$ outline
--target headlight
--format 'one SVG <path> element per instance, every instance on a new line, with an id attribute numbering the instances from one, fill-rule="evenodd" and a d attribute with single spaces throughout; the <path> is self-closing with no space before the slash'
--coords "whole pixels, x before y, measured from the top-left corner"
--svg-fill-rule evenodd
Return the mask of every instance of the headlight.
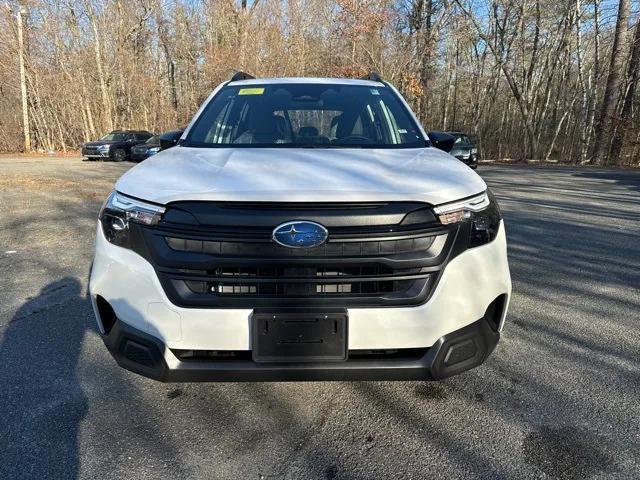
<path id="1" fill-rule="evenodd" d="M 104 154 L 109 153 L 109 152 L 111 145 L 107 145 L 101 145 L 97 147 L 97 151 L 102 154 Z"/>
<path id="2" fill-rule="evenodd" d="M 150 147 L 152 148 L 148 148 L 147 152 L 152 155 L 158 153 L 158 152 L 160 149 L 160 147 Z"/>
<path id="3" fill-rule="evenodd" d="M 467 150 L 451 150 L 450 154 L 459 159 L 465 159 L 469 158 L 470 154 L 471 153 Z"/>
<path id="4" fill-rule="evenodd" d="M 110 195 L 100 211 L 99 218 L 102 226 L 103 232 L 108 241 L 117 245 L 128 248 L 130 244 L 129 226 L 130 222 L 146 225 L 156 225 L 165 211 L 165 208 L 128 197 L 120 193 L 114 191 Z"/>
<path id="5" fill-rule="evenodd" d="M 469 222 L 469 238 L 468 247 L 474 247 L 488 243 L 495 239 L 499 229 L 501 218 L 501 213 L 496 200 L 491 191 L 487 190 L 485 193 L 463 200 L 442 205 L 435 207 L 434 211 L 443 225 L 461 222 Z"/>

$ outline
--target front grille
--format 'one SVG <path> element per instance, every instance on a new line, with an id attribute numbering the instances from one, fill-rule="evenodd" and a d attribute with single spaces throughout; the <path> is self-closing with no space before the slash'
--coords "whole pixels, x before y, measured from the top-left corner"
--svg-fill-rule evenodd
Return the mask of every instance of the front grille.
<path id="1" fill-rule="evenodd" d="M 138 230 L 140 242 L 133 242 L 133 247 L 153 264 L 166 294 L 174 304 L 185 307 L 243 308 L 329 306 L 333 307 L 414 305 L 425 301 L 435 285 L 456 237 L 457 227 L 443 226 L 436 221 L 425 221 L 424 204 L 376 204 L 356 205 L 350 208 L 336 208 L 334 204 L 324 210 L 316 204 L 305 213 L 297 205 L 295 214 L 283 203 L 279 213 L 278 205 L 269 204 L 270 222 L 255 226 L 259 208 L 248 204 L 235 209 L 217 204 L 213 214 L 200 202 L 195 210 L 181 205 L 155 227 L 133 226 Z M 322 246 L 306 249 L 292 249 L 278 245 L 270 239 L 273 228 L 285 221 L 301 217 L 311 221 L 322 219 L 329 232 L 329 241 Z M 190 218 L 215 218 L 220 224 L 198 224 Z M 408 224 L 405 220 L 415 209 L 421 213 L 410 217 L 421 222 Z M 377 224 L 380 218 L 398 220 L 391 224 Z M 343 217 L 353 214 L 355 208 L 357 219 L 353 221 Z"/>
<path id="2" fill-rule="evenodd" d="M 206 293 L 218 296 L 242 296 L 253 295 L 258 296 L 289 297 L 328 296 L 338 294 L 342 296 L 373 295 L 385 295 L 410 288 L 414 282 L 422 284 L 428 280 L 428 276 L 423 275 L 420 269 L 405 269 L 401 271 L 378 265 L 369 266 L 342 266 L 260 267 L 223 267 L 211 272 L 208 278 L 201 280 L 185 279 L 185 284 L 193 293 Z"/>
<path id="3" fill-rule="evenodd" d="M 180 238 L 169 236 L 164 238 L 171 249 L 180 251 L 230 256 L 242 256 L 289 257 L 293 256 L 316 257 L 341 257 L 375 255 L 393 254 L 422 251 L 427 250 L 432 244 L 435 238 L 433 235 L 414 238 L 409 238 L 394 240 L 366 241 L 351 241 L 347 242 L 335 241 L 314 248 L 304 249 L 291 249 L 269 242 L 214 241 Z"/>

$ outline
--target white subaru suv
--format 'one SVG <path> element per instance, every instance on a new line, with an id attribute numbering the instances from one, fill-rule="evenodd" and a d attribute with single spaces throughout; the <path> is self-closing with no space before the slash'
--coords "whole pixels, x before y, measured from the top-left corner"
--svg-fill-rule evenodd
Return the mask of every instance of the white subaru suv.
<path id="1" fill-rule="evenodd" d="M 122 367 L 160 381 L 414 380 L 442 379 L 480 365 L 496 347 L 504 321 L 511 291 L 504 226 L 499 207 L 484 181 L 471 169 L 445 152 L 452 147 L 452 137 L 429 137 L 397 90 L 374 74 L 362 80 L 302 78 L 256 79 L 240 72 L 213 92 L 175 144 L 123 174 L 100 212 L 89 291 L 104 344 Z"/>

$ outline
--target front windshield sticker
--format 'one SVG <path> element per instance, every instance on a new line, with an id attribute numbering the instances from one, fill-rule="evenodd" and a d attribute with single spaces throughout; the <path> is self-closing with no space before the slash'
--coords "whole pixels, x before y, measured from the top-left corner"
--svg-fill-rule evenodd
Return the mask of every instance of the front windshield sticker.
<path id="1" fill-rule="evenodd" d="M 240 88 L 238 95 L 261 95 L 263 94 L 265 89 L 263 88 L 242 88 L 241 90 Z"/>
<path id="2" fill-rule="evenodd" d="M 377 90 L 379 89 L 370 89 L 371 94 L 374 95 L 380 95 L 379 91 Z"/>
<path id="3" fill-rule="evenodd" d="M 407 130 L 405 129 L 398 129 L 398 133 L 402 134 L 406 134 L 407 132 Z"/>

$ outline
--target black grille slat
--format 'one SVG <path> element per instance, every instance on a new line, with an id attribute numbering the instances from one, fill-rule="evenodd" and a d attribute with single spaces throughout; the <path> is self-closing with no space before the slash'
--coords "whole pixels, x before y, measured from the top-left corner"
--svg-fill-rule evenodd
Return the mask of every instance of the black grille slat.
<path id="1" fill-rule="evenodd" d="M 294 283 L 281 280 L 277 282 L 240 282 L 236 283 L 224 282 L 185 281 L 190 290 L 195 293 L 204 293 L 219 297 L 239 296 L 244 297 L 258 297 L 266 295 L 273 296 L 304 297 L 317 295 L 330 296 L 342 296 L 383 295 L 409 287 L 413 282 L 412 280 L 395 280 L 391 281 L 375 280 L 371 281 L 365 280 L 341 283 L 316 283 L 308 282 Z M 421 283 L 427 279 L 420 279 Z"/>
<path id="2" fill-rule="evenodd" d="M 196 240 L 171 236 L 163 237 L 170 248 L 177 251 L 196 253 L 206 253 L 214 255 L 237 256 L 260 256 L 267 257 L 271 256 L 278 257 L 286 256 L 309 257 L 325 257 L 362 256 L 407 253 L 426 250 L 430 247 L 436 237 L 431 235 L 414 238 L 395 240 L 367 241 L 330 242 L 318 247 L 307 249 L 289 249 L 270 242 L 251 242 L 247 243 L 223 241 Z"/>

